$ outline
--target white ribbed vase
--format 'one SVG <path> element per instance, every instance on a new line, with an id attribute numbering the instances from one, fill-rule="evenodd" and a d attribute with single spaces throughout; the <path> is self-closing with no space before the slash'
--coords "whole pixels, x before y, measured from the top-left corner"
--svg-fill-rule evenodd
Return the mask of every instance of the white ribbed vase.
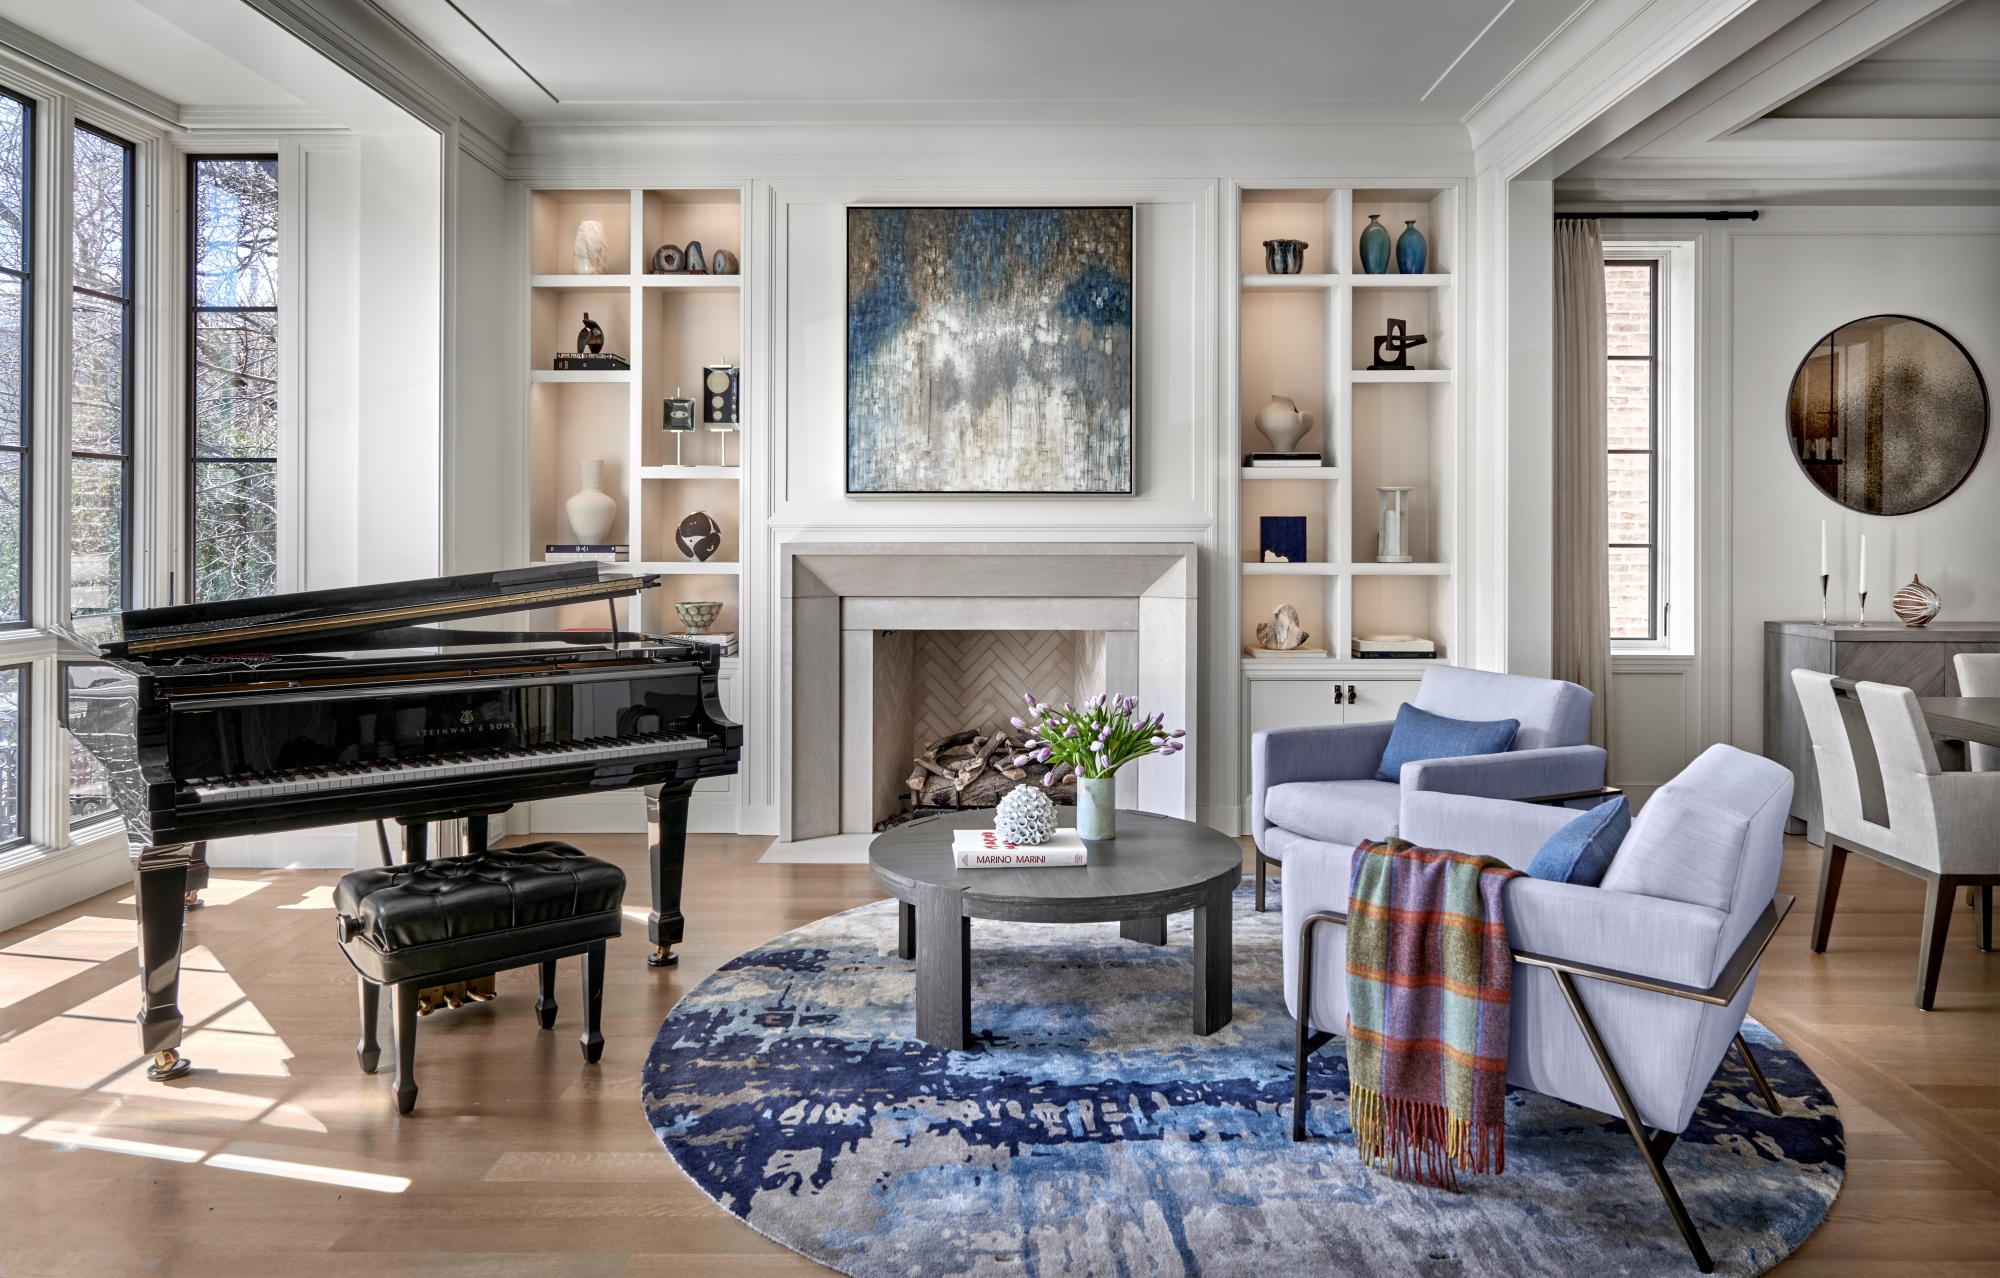
<path id="1" fill-rule="evenodd" d="M 569 498 L 566 504 L 566 514 L 573 534 L 579 544 L 594 545 L 605 544 L 615 515 L 616 504 L 613 498 L 602 491 L 603 462 L 599 460 L 581 461 L 582 490 Z"/>

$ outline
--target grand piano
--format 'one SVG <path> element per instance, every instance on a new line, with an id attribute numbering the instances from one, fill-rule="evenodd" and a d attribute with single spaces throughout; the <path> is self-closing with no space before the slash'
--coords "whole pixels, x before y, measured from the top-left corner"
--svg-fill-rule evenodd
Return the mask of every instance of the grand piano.
<path id="1" fill-rule="evenodd" d="M 484 847 L 487 818 L 516 803 L 587 792 L 644 787 L 649 825 L 651 965 L 669 965 L 685 931 L 680 899 L 689 795 L 698 779 L 736 772 L 743 735 L 719 705 L 717 650 L 708 645 L 620 630 L 616 604 L 659 580 L 583 563 L 126 612 L 118 639 L 94 647 L 98 658 L 63 662 L 63 723 L 108 772 L 111 796 L 125 823 L 135 873 L 141 978 L 140 1039 L 155 1080 L 185 1075 L 177 994 L 185 908 L 207 876 L 202 847 L 210 839 L 392 818 L 403 824 L 405 858 L 424 858 L 426 822 L 464 819 L 474 851 Z M 535 632 L 445 627 L 448 622 L 600 601 L 608 609 L 606 630 Z"/>

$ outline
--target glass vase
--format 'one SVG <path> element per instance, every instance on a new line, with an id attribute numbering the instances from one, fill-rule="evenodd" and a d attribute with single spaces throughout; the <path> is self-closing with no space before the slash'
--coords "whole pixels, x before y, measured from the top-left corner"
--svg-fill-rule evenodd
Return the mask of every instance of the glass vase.
<path id="1" fill-rule="evenodd" d="M 1412 563 L 1408 538 L 1408 501 L 1411 487 L 1378 487 L 1379 512 L 1377 563 Z"/>
<path id="2" fill-rule="evenodd" d="M 1107 841 L 1115 838 L 1115 777 L 1108 776 L 1099 778 L 1079 777 L 1077 783 L 1077 829 L 1080 837 L 1087 841 Z"/>

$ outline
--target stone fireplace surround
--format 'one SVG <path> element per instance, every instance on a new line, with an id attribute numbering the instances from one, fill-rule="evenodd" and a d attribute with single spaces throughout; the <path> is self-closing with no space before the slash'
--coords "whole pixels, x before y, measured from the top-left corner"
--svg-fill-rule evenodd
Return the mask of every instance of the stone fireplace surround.
<path id="1" fill-rule="evenodd" d="M 780 839 L 795 841 L 873 829 L 879 754 L 899 747 L 875 722 L 876 633 L 913 630 L 1056 630 L 1084 632 L 1101 655 L 1101 673 L 1077 690 L 1135 694 L 1146 712 L 1164 711 L 1168 725 L 1187 729 L 1187 749 L 1171 758 L 1146 758 L 1120 770 L 1118 804 L 1191 820 L 1196 810 L 1198 669 L 1197 547 L 1190 543 L 936 542 L 926 543 L 791 542 L 780 551 L 780 721 L 789 736 L 780 746 Z M 907 768 L 907 750 L 891 767 Z"/>

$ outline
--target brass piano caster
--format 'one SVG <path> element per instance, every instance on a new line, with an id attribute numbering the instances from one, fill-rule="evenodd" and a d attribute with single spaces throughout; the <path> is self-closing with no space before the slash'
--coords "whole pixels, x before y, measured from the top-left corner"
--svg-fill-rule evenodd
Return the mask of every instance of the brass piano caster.
<path id="1" fill-rule="evenodd" d="M 654 968 L 668 967 L 677 965 L 679 961 L 679 956 L 671 952 L 671 947 L 666 945 L 656 946 L 655 953 L 648 956 L 647 961 L 648 966 Z"/>
<path id="2" fill-rule="evenodd" d="M 184 902 L 184 908 L 193 908 L 200 907 L 204 904 L 200 899 L 199 894 L 199 890 L 189 890 L 185 895 Z"/>
<path id="3" fill-rule="evenodd" d="M 191 1073 L 193 1068 L 191 1060 L 182 1057 L 176 1049 L 164 1049 L 153 1054 L 153 1059 L 146 1072 L 149 1079 L 162 1082 L 184 1077 Z"/>

